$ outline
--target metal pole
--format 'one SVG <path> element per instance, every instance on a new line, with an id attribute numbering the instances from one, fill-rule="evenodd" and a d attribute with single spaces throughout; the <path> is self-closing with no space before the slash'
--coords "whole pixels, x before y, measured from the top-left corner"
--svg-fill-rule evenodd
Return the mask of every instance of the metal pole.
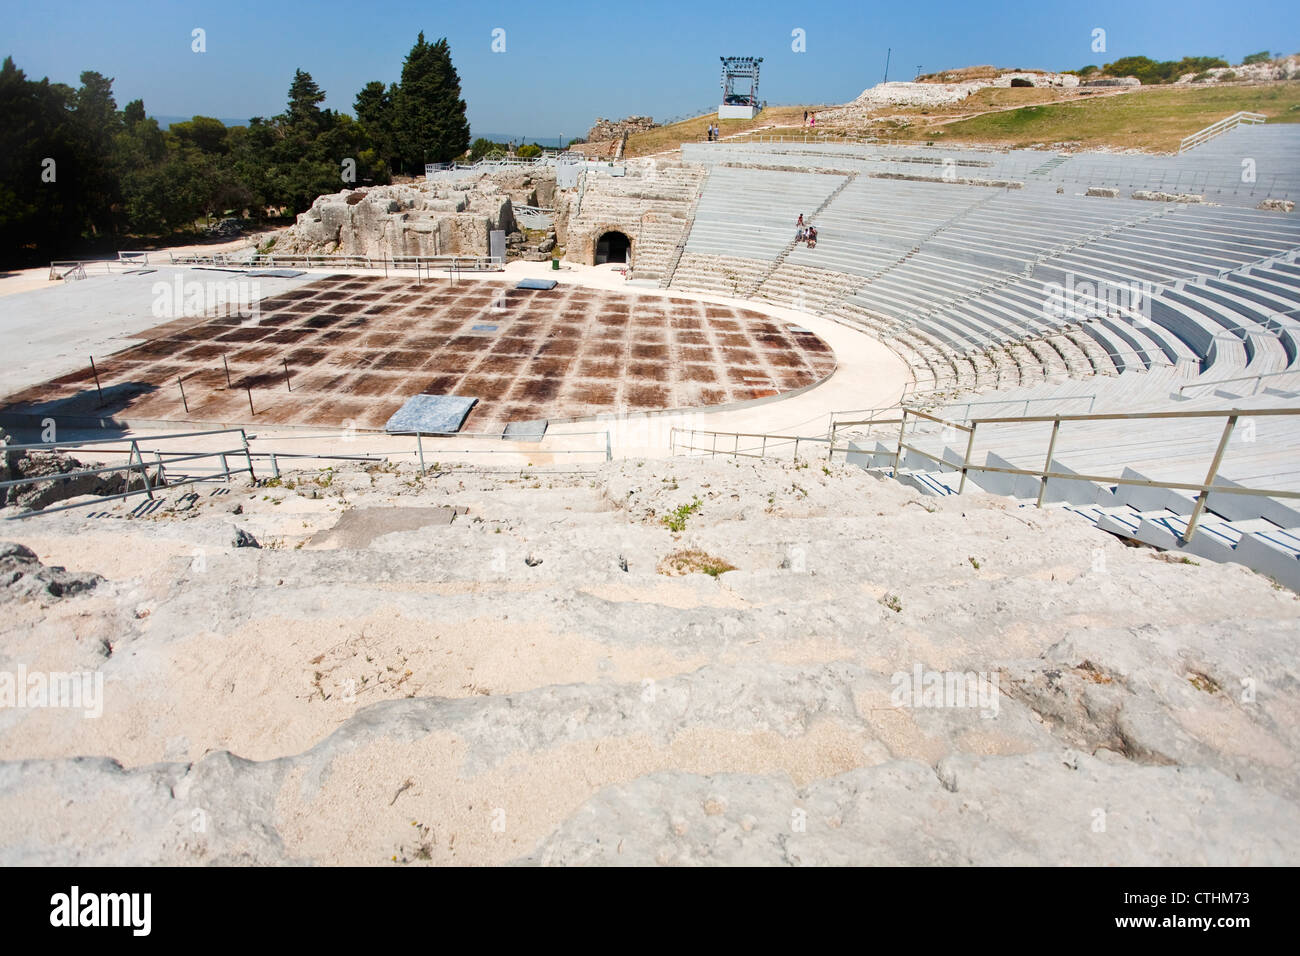
<path id="1" fill-rule="evenodd" d="M 287 362 L 287 357 L 283 361 L 285 373 L 287 390 L 291 392 L 292 391 L 288 365 Z"/>
<path id="2" fill-rule="evenodd" d="M 132 439 L 131 446 L 131 452 L 128 462 L 128 469 L 131 468 L 131 461 L 138 463 L 146 492 L 151 501 L 154 497 L 143 461 L 136 441 Z"/>
<path id="3" fill-rule="evenodd" d="M 157 463 L 157 470 L 158 484 L 161 488 L 166 485 L 165 470 L 160 451 L 155 450 L 155 454 Z"/>
<path id="4" fill-rule="evenodd" d="M 976 424 L 972 422 L 968 437 L 968 441 L 961 471 L 961 478 L 959 484 L 958 494 L 963 493 L 967 477 L 967 472 L 974 443 Z"/>
<path id="5" fill-rule="evenodd" d="M 96 367 L 92 356 L 90 356 L 90 363 L 95 381 L 100 405 L 103 405 L 102 393 Z"/>
<path id="6" fill-rule="evenodd" d="M 227 482 L 230 480 L 230 475 L 228 461 L 224 452 L 219 455 L 224 475 Z"/>
<path id="7" fill-rule="evenodd" d="M 255 415 L 255 411 L 253 406 L 253 402 L 251 396 L 251 387 L 246 386 L 246 390 L 250 411 L 250 415 Z"/>
<path id="8" fill-rule="evenodd" d="M 188 413 L 189 410 L 183 387 L 183 377 L 178 375 L 178 384 L 185 412 Z"/>
<path id="9" fill-rule="evenodd" d="M 274 477 L 279 479 L 280 475 L 278 467 L 278 461 L 275 453 L 271 453 L 270 460 Z"/>
<path id="10" fill-rule="evenodd" d="M 423 477 L 425 473 L 425 462 L 422 445 L 422 438 L 421 433 L 417 432 L 416 434 L 417 440 L 417 450 L 420 463 L 420 473 Z"/>
<path id="11" fill-rule="evenodd" d="M 1204 509 L 1210 485 L 1212 486 L 1238 418 L 1238 414 L 1234 413 L 1228 417 L 1214 457 L 1204 482 L 1204 487 L 1199 495 L 1186 529 L 1182 540 L 1184 545 L 1190 543 L 1201 514 Z"/>
<path id="12" fill-rule="evenodd" d="M 227 379 L 227 384 L 228 388 L 232 388 L 231 378 L 226 355 L 223 351 L 222 359 L 223 357 L 223 366 L 225 370 L 225 374 Z"/>
<path id="13" fill-rule="evenodd" d="M 902 454 L 908 410 L 905 407 L 902 412 L 900 424 L 900 429 L 898 441 L 898 445 L 895 456 L 894 468 L 896 478 L 901 462 L 901 454 Z"/>
<path id="14" fill-rule="evenodd" d="M 240 431 L 242 443 L 245 455 L 248 472 L 251 481 L 256 481 L 255 473 L 247 435 L 242 429 Z"/>
<path id="15" fill-rule="evenodd" d="M 1042 508 L 1048 481 L 1047 475 L 1050 469 L 1061 421 L 1058 417 L 1054 422 L 1050 438 L 1042 475 L 1040 489 L 1036 504 L 1037 508 Z"/>

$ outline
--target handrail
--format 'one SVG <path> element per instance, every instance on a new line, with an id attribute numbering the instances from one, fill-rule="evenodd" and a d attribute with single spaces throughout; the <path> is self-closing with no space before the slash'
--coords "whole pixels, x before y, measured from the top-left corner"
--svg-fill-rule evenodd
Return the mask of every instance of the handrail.
<path id="1" fill-rule="evenodd" d="M 1134 485 L 1197 492 L 1197 500 L 1181 538 L 1184 544 L 1190 543 L 1211 492 L 1294 499 L 1300 499 L 1300 491 L 1277 489 L 1253 489 L 1215 484 L 1222 461 L 1237 422 L 1242 418 L 1288 416 L 1300 416 L 1300 408 L 1243 409 L 996 417 L 971 419 L 964 425 L 903 405 L 900 418 L 834 423 L 830 438 L 807 436 L 770 436 L 752 433 L 713 432 L 673 427 L 673 454 L 677 453 L 676 432 L 713 436 L 713 449 L 684 445 L 683 449 L 752 457 L 765 457 L 766 439 L 795 442 L 795 456 L 797 460 L 799 441 L 828 443 L 828 460 L 838 450 L 847 454 L 852 449 L 847 445 L 837 450 L 834 434 L 838 427 L 863 424 L 900 426 L 895 450 L 868 453 L 892 459 L 896 475 L 905 451 L 913 452 L 939 464 L 952 467 L 962 475 L 957 494 L 963 493 L 969 470 L 1035 477 L 1040 481 L 1036 507 L 1043 507 L 1049 479 L 1087 481 L 1108 485 Z M 1201 483 L 1140 479 L 1123 476 L 1083 474 L 1057 471 L 1051 468 L 1061 424 L 1073 422 L 1190 419 L 1206 419 L 1225 418 L 1225 424 L 1205 479 Z M 1030 469 L 971 463 L 977 427 L 984 424 L 1051 423 L 1052 428 L 1042 469 Z M 905 442 L 909 417 L 934 422 L 967 434 L 966 449 L 959 464 Z M 740 437 L 765 439 L 759 456 L 739 452 Z M 717 436 L 733 437 L 733 450 L 717 449 Z"/>
<path id="2" fill-rule="evenodd" d="M 1244 381 L 1253 381 L 1258 382 L 1264 379 L 1285 375 L 1300 375 L 1300 370 L 1294 369 L 1275 371 L 1215 380 L 1189 383 L 1178 388 L 1176 393 L 1180 395 L 1187 389 L 1198 387 L 1210 387 L 1219 385 Z"/>
<path id="3" fill-rule="evenodd" d="M 173 265 L 214 265 L 234 269 L 261 269 L 303 264 L 310 269 L 313 265 L 372 269 L 415 269 L 417 273 L 447 270 L 452 271 L 498 271 L 504 268 L 504 262 L 500 257 L 461 255 L 411 255 L 383 257 L 354 254 L 267 253 L 254 255 L 246 259 L 233 259 L 221 254 L 172 254 L 169 259 Z"/>
<path id="4" fill-rule="evenodd" d="M 65 449 L 95 445 L 118 444 L 131 440 L 123 437 L 117 438 L 89 439 L 60 442 L 53 442 L 18 444 L 8 443 L 0 444 L 0 449 L 7 451 L 22 450 L 35 450 L 56 451 L 61 448 Z M 246 437 L 246 430 L 239 428 L 228 428 L 182 433 L 161 433 L 157 435 L 146 436 L 149 441 L 175 440 L 182 438 L 202 437 L 225 434 L 238 434 Z M 257 436 L 247 436 L 253 438 Z"/>
<path id="5" fill-rule="evenodd" d="M 1266 122 L 1267 117 L 1262 114 L 1246 111 L 1239 111 L 1181 139 L 1178 150 L 1179 154 L 1216 137 L 1240 124 L 1258 125 Z"/>
<path id="6" fill-rule="evenodd" d="M 1216 418 L 1234 415 L 1254 417 L 1300 415 L 1300 408 L 1270 408 L 1254 410 L 1192 410 L 1116 413 L 1094 413 L 1063 415 L 995 417 L 969 420 L 973 424 L 1002 424 L 1083 421 L 1201 418 Z"/>
<path id="7" fill-rule="evenodd" d="M 279 459 L 378 461 L 394 456 L 417 456 L 422 476 L 426 471 L 423 439 L 504 440 L 500 433 L 384 433 L 385 437 L 415 436 L 415 448 L 377 456 L 283 451 L 278 449 L 254 450 L 250 445 L 258 436 L 249 436 L 243 427 L 125 437 L 17 444 L 0 443 L 0 454 L 12 451 L 70 451 L 84 447 L 97 449 L 99 455 L 127 454 L 126 464 L 80 468 L 74 471 L 0 481 L 0 489 L 38 485 L 126 471 L 126 492 L 88 496 L 88 500 L 7 515 L 4 520 L 19 520 L 144 494 L 153 501 L 156 490 L 220 478 L 228 481 L 235 475 L 247 473 L 252 481 L 257 482 L 253 458 L 269 459 L 273 477 L 280 478 Z M 170 451 L 154 447 L 140 447 L 148 443 L 222 435 L 239 435 L 239 446 L 207 451 Z M 603 436 L 605 440 L 596 447 L 533 449 L 547 455 L 593 454 L 612 461 L 613 451 L 609 429 L 591 431 L 558 433 L 557 438 Z M 221 467 L 214 472 L 168 479 L 166 469 L 181 463 L 218 459 Z M 438 445 L 440 454 L 529 454 L 531 450 L 518 448 L 448 448 Z M 244 457 L 245 467 L 231 468 L 229 457 Z M 131 487 L 135 474 L 139 474 L 139 487 Z M 539 444 L 541 439 L 531 442 L 520 439 L 517 444 Z M 144 453 L 153 453 L 154 461 L 146 462 Z M 286 436 L 317 439 L 331 436 Z"/>

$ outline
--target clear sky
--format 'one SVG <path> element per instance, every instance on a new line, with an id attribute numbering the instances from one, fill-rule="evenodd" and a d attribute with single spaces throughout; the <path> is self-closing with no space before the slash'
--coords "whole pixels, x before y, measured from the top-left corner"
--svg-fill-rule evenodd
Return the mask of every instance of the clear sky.
<path id="1" fill-rule="evenodd" d="M 719 55 L 764 56 L 760 96 L 773 104 L 844 103 L 883 78 L 887 49 L 892 47 L 890 79 L 910 79 L 915 72 L 986 63 L 1009 68 L 1069 69 L 1140 53 L 1159 59 L 1218 54 L 1234 62 L 1255 51 L 1300 52 L 1300 4 L 1293 0 L 1161 0 L 1065 4 L 1051 0 L 981 3 L 964 0 L 904 0 L 894 3 L 739 0 L 733 3 L 560 0 L 545 2 L 312 2 L 226 0 L 216 3 L 0 0 L 0 55 L 11 55 L 27 75 L 76 84 L 79 72 L 91 68 L 114 78 L 118 106 L 141 97 L 150 115 L 269 116 L 282 110 L 294 68 L 306 69 L 328 93 L 327 106 L 350 112 L 355 94 L 368 80 L 394 81 L 420 29 L 430 41 L 446 35 L 460 76 L 473 131 L 553 139 L 584 134 L 596 116 L 653 115 L 657 120 L 701 111 L 718 102 Z M 193 29 L 206 30 L 206 53 L 191 52 Z M 1106 53 L 1092 52 L 1094 28 L 1106 30 Z M 493 30 L 504 29 L 505 53 L 492 52 Z M 793 52 L 792 30 L 804 30 L 806 52 Z"/>

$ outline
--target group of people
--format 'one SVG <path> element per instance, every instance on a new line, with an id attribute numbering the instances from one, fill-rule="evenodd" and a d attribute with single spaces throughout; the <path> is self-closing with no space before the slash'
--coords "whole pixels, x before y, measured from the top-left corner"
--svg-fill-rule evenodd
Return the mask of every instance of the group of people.
<path id="1" fill-rule="evenodd" d="M 815 129 L 816 119 L 815 112 L 811 114 L 808 110 L 804 110 L 804 125 Z"/>
<path id="2" fill-rule="evenodd" d="M 709 142 L 717 141 L 719 138 L 719 127 L 714 123 L 710 123 L 708 127 L 707 134 Z"/>
<path id="3" fill-rule="evenodd" d="M 815 248 L 817 239 L 817 230 L 811 223 L 805 224 L 803 213 L 801 213 L 798 218 L 796 225 L 797 227 L 796 242 L 805 242 L 809 248 Z"/>

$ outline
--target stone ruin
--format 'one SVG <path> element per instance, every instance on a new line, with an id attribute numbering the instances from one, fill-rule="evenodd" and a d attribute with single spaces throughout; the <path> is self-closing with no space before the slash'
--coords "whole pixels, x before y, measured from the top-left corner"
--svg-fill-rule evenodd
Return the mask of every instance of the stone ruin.
<path id="1" fill-rule="evenodd" d="M 618 139 L 624 136 L 653 129 L 658 126 L 650 116 L 630 116 L 620 120 L 609 120 L 598 117 L 595 124 L 588 132 L 586 138 L 587 143 L 595 143 Z"/>
<path id="2" fill-rule="evenodd" d="M 272 253 L 361 255 L 378 258 L 445 255 L 488 256 L 490 231 L 501 229 L 508 234 L 518 232 L 512 205 L 550 205 L 555 194 L 553 170 L 488 174 L 447 182 L 422 182 L 346 190 L 317 198 L 310 209 L 298 216 L 296 224 L 278 235 Z"/>

